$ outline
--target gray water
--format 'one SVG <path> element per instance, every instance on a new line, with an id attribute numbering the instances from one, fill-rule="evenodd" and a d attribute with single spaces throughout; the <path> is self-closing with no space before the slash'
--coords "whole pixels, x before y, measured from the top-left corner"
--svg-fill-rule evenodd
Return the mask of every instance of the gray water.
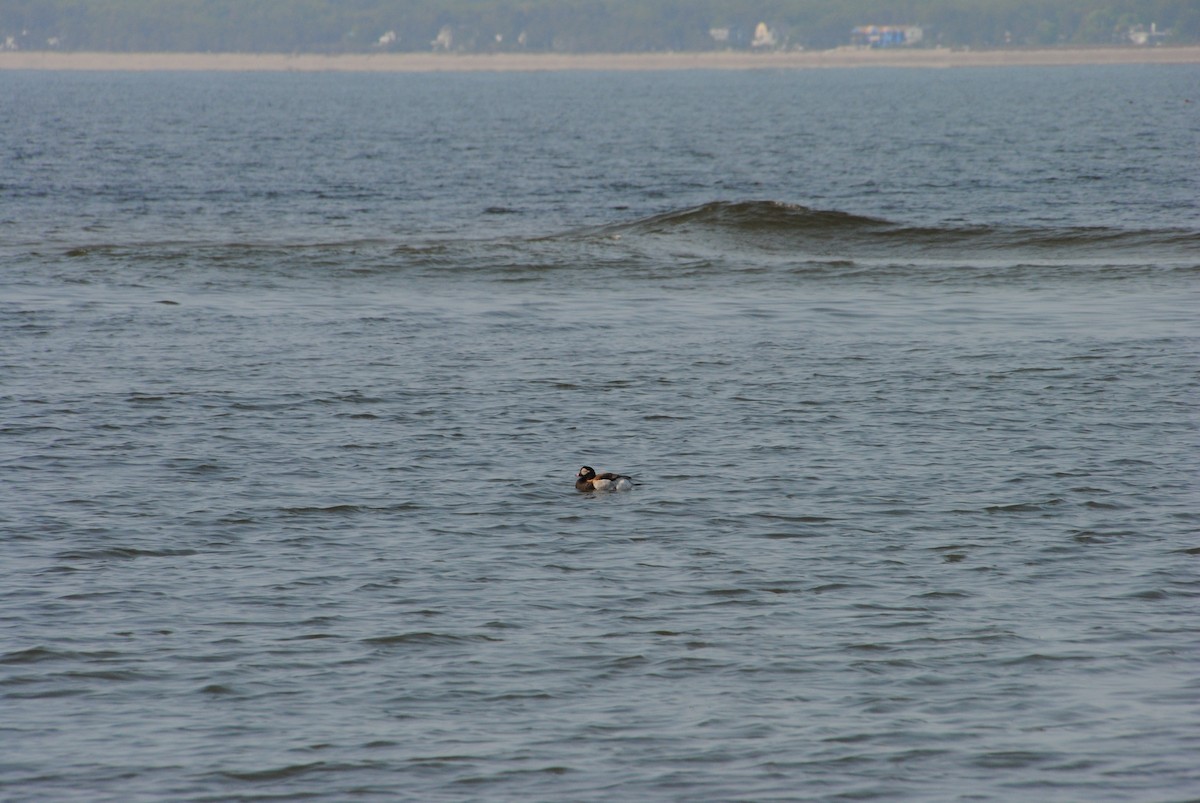
<path id="1" fill-rule="evenodd" d="M 1195 67 L 512 75 L 0 74 L 0 750 L 0 798 L 7 800 L 1194 800 L 1200 798 L 1200 525 L 1196 413 L 1200 380 L 1200 98 Z M 634 475 L 633 492 L 581 495 L 571 484 L 580 464 Z"/>

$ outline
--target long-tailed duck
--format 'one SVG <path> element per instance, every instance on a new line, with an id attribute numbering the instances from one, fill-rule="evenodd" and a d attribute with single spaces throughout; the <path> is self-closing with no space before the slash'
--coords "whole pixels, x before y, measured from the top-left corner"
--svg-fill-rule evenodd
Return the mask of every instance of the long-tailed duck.
<path id="1" fill-rule="evenodd" d="M 599 474 L 590 466 L 583 466 L 578 472 L 575 484 L 577 490 L 586 492 L 593 491 L 621 491 L 633 489 L 633 484 L 628 476 L 608 472 Z"/>

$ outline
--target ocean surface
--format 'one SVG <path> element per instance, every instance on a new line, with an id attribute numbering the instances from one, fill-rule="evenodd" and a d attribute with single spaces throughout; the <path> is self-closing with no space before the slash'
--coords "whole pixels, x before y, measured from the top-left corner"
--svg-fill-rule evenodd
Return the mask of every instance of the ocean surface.
<path id="1" fill-rule="evenodd" d="M 838 801 L 1196 801 L 1200 786 L 1200 70 L 1184 67 L 417 75 L 0 72 L 0 800 L 15 801 Z M 635 490 L 598 496 L 573 490 L 582 464 L 635 476 Z"/>

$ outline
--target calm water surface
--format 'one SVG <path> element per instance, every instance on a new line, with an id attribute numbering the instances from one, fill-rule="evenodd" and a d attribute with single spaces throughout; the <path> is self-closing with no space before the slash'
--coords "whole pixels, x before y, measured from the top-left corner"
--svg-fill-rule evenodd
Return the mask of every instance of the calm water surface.
<path id="1" fill-rule="evenodd" d="M 0 796 L 5 800 L 1195 800 L 1200 793 L 1200 512 L 1197 403 L 1200 399 L 1200 95 L 1195 67 L 518 75 L 0 74 L 0 697 Z M 635 491 L 599 496 L 574 492 L 573 473 L 584 463 L 635 475 Z"/>

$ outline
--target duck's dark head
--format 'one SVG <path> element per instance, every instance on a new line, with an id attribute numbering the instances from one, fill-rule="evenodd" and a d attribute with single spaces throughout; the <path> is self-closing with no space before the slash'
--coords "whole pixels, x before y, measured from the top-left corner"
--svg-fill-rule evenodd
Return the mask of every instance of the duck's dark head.
<path id="1" fill-rule="evenodd" d="M 595 470 L 589 466 L 582 466 L 578 472 L 577 477 L 584 480 L 590 480 L 596 476 Z"/>

